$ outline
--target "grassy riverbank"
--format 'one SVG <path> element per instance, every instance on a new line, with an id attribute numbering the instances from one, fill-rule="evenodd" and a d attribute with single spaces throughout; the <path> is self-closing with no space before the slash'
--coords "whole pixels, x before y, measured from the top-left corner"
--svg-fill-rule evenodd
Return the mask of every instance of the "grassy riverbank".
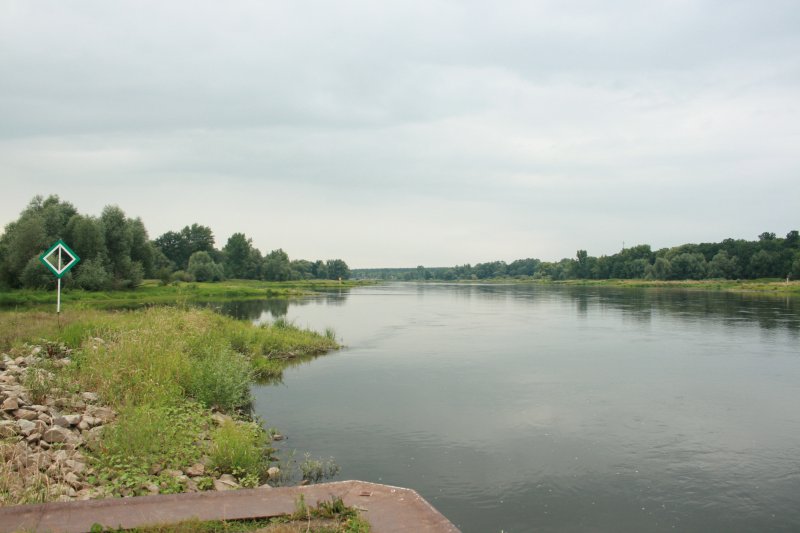
<path id="1" fill-rule="evenodd" d="M 6 364 L 28 365 L 17 379 L 24 390 L 19 394 L 20 404 L 59 405 L 60 398 L 87 392 L 95 393 L 99 403 L 116 411 L 116 421 L 102 432 L 99 440 L 88 446 L 85 453 L 90 459 L 90 472 L 82 483 L 101 488 L 105 495 L 128 495 L 212 489 L 219 476 L 227 475 L 237 486 L 257 486 L 277 477 L 268 473 L 271 463 L 270 436 L 258 424 L 249 422 L 250 386 L 254 379 L 279 376 L 282 369 L 294 362 L 338 348 L 332 332 L 323 335 L 285 323 L 257 326 L 201 309 L 157 307 L 134 311 L 68 310 L 59 319 L 52 313 L 33 311 L 0 311 L 0 351 L 8 355 Z M 13 494 L 13 483 L 4 477 L 13 473 L 6 471 L 0 474 L 0 495 L 5 503 L 20 503 L 50 499 L 46 490 Z M 23 436 L 14 436 L 4 444 L 17 447 L 26 443 Z M 32 357 L 29 342 L 44 346 L 35 362 Z M 188 478 L 192 469 L 206 471 L 206 476 Z M 66 404 L 64 414 L 75 407 Z"/>
<path id="2" fill-rule="evenodd" d="M 69 282 L 65 283 L 62 298 L 63 303 L 83 308 L 137 307 L 158 304 L 169 304 L 189 302 L 210 302 L 231 300 L 258 299 L 277 297 L 299 296 L 321 291 L 345 289 L 367 284 L 372 282 L 346 280 L 341 282 L 328 280 L 314 280 L 283 282 L 272 282 L 248 280 L 230 280 L 222 282 L 187 283 L 181 282 L 165 285 L 155 280 L 146 280 L 142 285 L 132 290 L 108 291 L 93 292 L 69 288 Z M 27 289 L 0 292 L 0 307 L 29 307 L 54 304 L 56 297 L 55 291 Z"/>
<path id="3" fill-rule="evenodd" d="M 708 291 L 716 291 L 750 293 L 764 293 L 786 295 L 800 295 L 800 280 L 786 282 L 785 280 L 771 279 L 743 280 L 676 280 L 672 281 L 662 280 L 627 279 L 579 280 L 566 280 L 560 281 L 536 279 L 504 278 L 491 279 L 475 281 L 458 281 L 457 283 L 521 284 L 535 284 L 561 286 L 582 286 L 605 287 L 638 288 L 657 288 Z"/>

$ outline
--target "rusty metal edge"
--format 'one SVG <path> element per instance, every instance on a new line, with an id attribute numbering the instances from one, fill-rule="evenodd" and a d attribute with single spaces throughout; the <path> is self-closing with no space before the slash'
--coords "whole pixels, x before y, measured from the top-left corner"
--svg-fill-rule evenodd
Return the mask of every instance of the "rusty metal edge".
<path id="1" fill-rule="evenodd" d="M 149 525 L 173 523 L 191 519 L 208 520 L 229 520 L 272 517 L 294 512 L 296 499 L 302 494 L 309 505 L 336 496 L 341 497 L 347 505 L 359 507 L 375 533 L 406 532 L 458 532 L 456 527 L 413 489 L 359 481 L 341 481 L 301 487 L 288 487 L 268 489 L 249 489 L 233 491 L 192 493 L 25 505 L 0 508 L 0 532 L 24 531 L 58 533 L 79 533 L 88 531 L 95 522 L 110 528 L 131 528 Z"/>

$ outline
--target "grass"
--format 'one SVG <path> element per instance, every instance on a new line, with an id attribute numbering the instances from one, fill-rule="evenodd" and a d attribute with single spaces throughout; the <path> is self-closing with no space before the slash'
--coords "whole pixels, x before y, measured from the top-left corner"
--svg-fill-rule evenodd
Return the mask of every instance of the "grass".
<path id="1" fill-rule="evenodd" d="M 230 280 L 222 282 L 181 282 L 162 286 L 158 280 L 147 280 L 135 290 L 126 290 L 93 292 L 70 288 L 69 281 L 65 283 L 62 294 L 62 302 L 85 308 L 103 308 L 136 307 L 160 304 L 177 304 L 189 302 L 213 302 L 230 300 L 257 299 L 305 295 L 317 291 L 347 288 L 372 283 L 363 281 L 307 280 L 303 281 L 273 282 L 250 280 Z M 54 291 L 26 289 L 0 292 L 0 307 L 26 307 L 55 304 L 56 295 Z"/>
<path id="2" fill-rule="evenodd" d="M 562 280 L 558 281 L 543 279 L 498 278 L 492 279 L 471 281 L 463 280 L 458 283 L 482 283 L 505 284 L 509 283 L 554 285 L 567 286 L 586 286 L 636 288 L 671 288 L 702 291 L 747 292 L 787 295 L 800 295 L 800 280 L 791 281 L 787 283 L 785 279 L 772 278 L 749 280 L 729 280 L 719 279 L 697 280 L 656 280 L 634 279 L 603 279 L 599 280 L 587 279 Z"/>
<path id="3" fill-rule="evenodd" d="M 251 532 L 280 533 L 368 533 L 371 529 L 369 523 L 361 517 L 356 509 L 346 506 L 340 497 L 332 497 L 330 501 L 319 502 L 316 508 L 307 506 L 302 496 L 296 503 L 296 510 L 294 514 L 260 519 L 213 521 L 188 520 L 175 524 L 164 524 L 126 530 L 131 532 L 140 533 L 244 533 Z M 121 531 L 114 529 L 107 529 L 96 523 L 90 531 L 94 533 Z"/>
<path id="4" fill-rule="evenodd" d="M 267 480 L 266 471 L 269 465 L 265 459 L 269 456 L 266 452 L 269 446 L 268 440 L 263 430 L 256 423 L 244 424 L 237 424 L 230 421 L 226 421 L 212 433 L 212 444 L 210 452 L 210 466 L 220 474 L 228 473 L 236 477 L 244 487 L 255 487 Z"/>
<path id="5" fill-rule="evenodd" d="M 800 281 L 791 281 L 787 283 L 785 280 L 771 279 L 741 280 L 724 280 L 720 279 L 698 280 L 677 280 L 673 281 L 659 280 L 627 279 L 614 279 L 610 280 L 571 280 L 552 283 L 568 285 L 605 286 L 641 288 L 645 287 L 672 288 L 706 291 L 747 292 L 800 295 Z"/>
<path id="6" fill-rule="evenodd" d="M 242 484 L 253 486 L 264 480 L 271 456 L 266 433 L 259 425 L 247 422 L 227 422 L 215 431 L 210 416 L 212 409 L 227 413 L 236 418 L 247 418 L 251 409 L 250 385 L 258 369 L 268 368 L 274 377 L 295 360 L 339 347 L 332 338 L 285 323 L 258 326 L 228 318 L 207 309 L 156 307 L 132 311 L 105 311 L 97 309 L 71 309 L 60 316 L 34 311 L 0 311 L 0 350 L 6 352 L 27 343 L 44 344 L 44 352 L 58 356 L 62 347 L 72 349 L 71 364 L 61 367 L 46 358 L 24 378 L 33 396 L 40 400 L 57 389 L 97 392 L 102 403 L 118 410 L 118 418 L 89 449 L 96 475 L 92 481 L 118 495 L 135 495 L 153 491 L 154 485 L 161 492 L 179 492 L 186 488 L 180 476 L 165 475 L 162 471 L 186 469 L 208 452 L 217 473 L 232 473 Z M 41 487 L 16 487 L 16 492 L 26 501 L 36 501 Z M 0 499 L 4 490 L 11 495 L 12 488 L 4 489 L 0 478 Z"/>
<path id="7" fill-rule="evenodd" d="M 169 470 L 180 469 L 197 462 L 201 457 L 203 444 L 198 437 L 210 427 L 210 420 L 206 412 L 198 405 L 191 402 L 176 402 L 174 406 L 152 405 L 143 405 L 127 407 L 120 412 L 119 420 L 104 433 L 101 440 L 91 446 L 90 450 L 96 474 L 94 481 L 108 488 L 111 493 L 128 496 L 146 494 L 152 486 L 158 487 L 160 493 L 172 493 L 183 492 L 186 488 L 184 481 L 167 474 Z"/>

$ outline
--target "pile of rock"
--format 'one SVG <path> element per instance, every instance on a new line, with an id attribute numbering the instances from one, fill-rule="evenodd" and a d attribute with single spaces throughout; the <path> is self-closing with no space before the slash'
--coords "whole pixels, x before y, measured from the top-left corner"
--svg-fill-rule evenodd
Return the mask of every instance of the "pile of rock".
<path id="1" fill-rule="evenodd" d="M 0 459 L 5 464 L 0 464 L 0 504 L 24 501 L 81 500 L 111 496 L 110 492 L 97 484 L 95 473 L 82 451 L 85 446 L 99 437 L 105 425 L 113 421 L 117 414 L 108 407 L 99 404 L 98 396 L 92 392 L 69 394 L 41 385 L 53 382 L 53 375 L 46 369 L 71 365 L 70 350 L 62 345 L 26 346 L 10 354 L 0 354 Z M 236 478 L 229 474 L 212 476 L 205 465 L 209 459 L 205 456 L 201 461 L 183 470 L 163 470 L 155 465 L 150 474 L 171 477 L 187 492 L 211 489 L 221 491 L 242 488 Z M 233 421 L 232 417 L 215 412 L 211 417 L 217 425 Z M 282 473 L 276 466 L 268 470 L 269 479 L 277 481 Z M 153 484 L 145 488 L 153 495 L 162 491 L 158 485 Z"/>
<path id="2" fill-rule="evenodd" d="M 63 394 L 50 390 L 38 403 L 29 389 L 23 385 L 30 373 L 41 373 L 38 377 L 47 378 L 51 376 L 41 363 L 47 358 L 49 364 L 57 367 L 70 364 L 70 351 L 63 346 L 47 346 L 45 351 L 40 345 L 26 348 L 26 354 L 13 357 L 3 353 L 0 366 L 0 454 L 4 462 L 0 476 L 7 492 L 26 494 L 33 499 L 87 499 L 102 495 L 102 491 L 93 487 L 85 479 L 93 473 L 81 451 L 88 441 L 98 436 L 104 425 L 114 420 L 115 412 L 109 408 L 97 404 L 98 398 L 95 393 Z"/>

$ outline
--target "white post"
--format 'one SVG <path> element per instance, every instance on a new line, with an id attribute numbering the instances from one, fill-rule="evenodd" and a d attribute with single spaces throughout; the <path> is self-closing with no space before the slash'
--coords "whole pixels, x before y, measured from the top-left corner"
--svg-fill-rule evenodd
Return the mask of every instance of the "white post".
<path id="1" fill-rule="evenodd" d="M 57 284 L 57 293 L 58 291 L 57 300 L 57 314 L 60 314 L 61 292 L 61 277 L 58 277 Z M 58 255 L 58 270 L 60 271 L 62 267 L 62 250 L 59 246 Z"/>

